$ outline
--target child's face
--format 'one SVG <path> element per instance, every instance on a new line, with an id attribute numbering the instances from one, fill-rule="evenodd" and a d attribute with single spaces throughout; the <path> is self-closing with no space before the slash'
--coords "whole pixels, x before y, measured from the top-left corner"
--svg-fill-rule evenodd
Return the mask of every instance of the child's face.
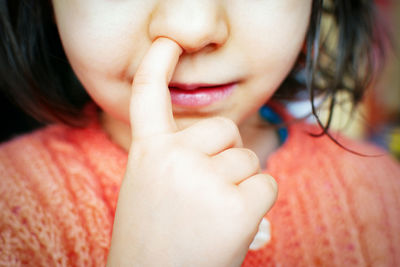
<path id="1" fill-rule="evenodd" d="M 88 92 L 103 110 L 117 120 L 129 122 L 129 101 L 132 81 L 139 64 L 153 41 L 159 36 L 164 36 L 176 41 L 185 49 L 176 67 L 172 82 L 224 84 L 237 81 L 238 85 L 229 97 L 204 107 L 184 107 L 172 106 L 177 124 L 182 126 L 190 124 L 201 118 L 213 116 L 225 116 L 239 124 L 269 99 L 292 68 L 303 45 L 311 11 L 312 0 L 125 0 L 112 1 L 108 0 L 53 0 L 55 15 L 61 38 L 67 56 L 75 72 Z"/>

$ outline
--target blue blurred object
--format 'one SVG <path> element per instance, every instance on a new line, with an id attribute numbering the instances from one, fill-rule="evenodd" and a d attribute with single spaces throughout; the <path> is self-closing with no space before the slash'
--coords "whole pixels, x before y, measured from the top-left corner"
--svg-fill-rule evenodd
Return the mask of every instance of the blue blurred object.
<path id="1" fill-rule="evenodd" d="M 280 125 L 280 126 L 277 130 L 278 135 L 280 144 L 281 145 L 287 140 L 288 136 L 288 132 L 287 128 L 282 125 L 284 121 L 281 116 L 270 107 L 266 105 L 264 105 L 259 109 L 259 113 L 261 117 L 272 125 Z"/>

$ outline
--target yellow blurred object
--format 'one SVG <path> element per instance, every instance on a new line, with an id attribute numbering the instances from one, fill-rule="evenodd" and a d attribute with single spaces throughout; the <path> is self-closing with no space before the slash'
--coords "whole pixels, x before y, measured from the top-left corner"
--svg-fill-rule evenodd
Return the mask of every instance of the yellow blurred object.
<path id="1" fill-rule="evenodd" d="M 389 135 L 388 146 L 390 151 L 396 158 L 400 160 L 400 126 L 398 126 L 394 128 Z"/>
<path id="2" fill-rule="evenodd" d="M 336 104 L 331 123 L 330 129 L 334 131 L 338 131 L 347 136 L 354 139 L 362 139 L 366 138 L 367 133 L 366 129 L 365 114 L 365 106 L 361 104 L 352 111 L 352 102 L 348 93 L 341 93 L 337 94 L 336 98 L 337 104 Z M 329 104 L 330 100 L 324 102 L 320 110 L 319 115 L 323 123 L 326 124 L 329 116 Z"/>

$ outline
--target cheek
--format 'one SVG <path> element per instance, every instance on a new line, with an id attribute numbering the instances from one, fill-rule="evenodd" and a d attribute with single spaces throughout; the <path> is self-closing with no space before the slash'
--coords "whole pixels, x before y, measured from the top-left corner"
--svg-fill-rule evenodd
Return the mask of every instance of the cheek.
<path id="1" fill-rule="evenodd" d="M 146 35 L 143 25 L 144 17 L 145 12 L 138 14 L 127 14 L 128 10 L 138 10 L 115 4 L 108 6 L 104 4 L 92 5 L 86 4 L 92 0 L 88 0 L 78 5 L 70 5 L 66 2 L 55 4 L 56 18 L 61 40 L 68 59 L 77 76 L 92 98 L 105 110 L 121 120 L 128 121 L 127 114 L 131 78 L 130 68 L 133 57 L 149 45 L 143 41 L 148 39 L 136 37 Z"/>
<path id="2" fill-rule="evenodd" d="M 288 1 L 274 2 L 266 3 L 264 8 L 248 11 L 249 15 L 245 16 L 240 24 L 236 24 L 237 35 L 242 37 L 237 39 L 240 43 L 241 51 L 245 52 L 247 63 L 251 68 L 250 74 L 259 78 L 264 77 L 266 83 L 271 87 L 277 87 L 283 81 L 294 65 L 303 45 L 308 26 L 311 9 L 311 1 L 298 1 L 299 3 L 287 0 Z"/>
<path id="3" fill-rule="evenodd" d="M 66 53 L 71 64 L 75 69 L 89 72 L 100 73 L 104 75 L 120 75 L 121 67 L 127 64 L 132 55 L 133 51 L 137 50 L 141 43 L 133 38 L 136 36 L 143 36 L 140 25 L 136 24 L 128 19 L 118 16 L 119 19 L 107 18 L 108 12 L 101 17 L 94 15 L 82 18 L 80 17 L 73 19 L 72 24 L 69 19 L 61 17 L 58 23 L 59 33 Z M 136 27 L 131 27 L 132 23 Z"/>
<path id="4" fill-rule="evenodd" d="M 131 50 L 135 47 L 128 47 L 125 42 L 121 42 L 121 33 L 114 31 L 108 36 L 100 36 L 90 30 L 89 24 L 88 27 L 72 33 L 65 38 L 69 42 L 64 42 L 64 48 L 70 63 L 75 73 L 86 90 L 96 103 L 105 111 L 122 120 L 127 120 L 125 114 L 128 111 L 123 107 L 128 106 L 128 102 L 124 103 L 126 99 L 129 99 L 129 74 L 127 71 Z M 91 32 L 91 35 L 85 34 Z"/>

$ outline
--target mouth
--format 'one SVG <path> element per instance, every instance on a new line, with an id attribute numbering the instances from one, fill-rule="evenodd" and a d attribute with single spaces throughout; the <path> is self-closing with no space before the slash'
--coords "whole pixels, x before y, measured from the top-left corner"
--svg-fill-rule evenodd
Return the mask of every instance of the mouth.
<path id="1" fill-rule="evenodd" d="M 203 107 L 208 106 L 214 103 L 225 99 L 231 95 L 237 85 L 237 82 L 231 82 L 233 83 L 221 84 L 217 85 L 213 84 L 197 83 L 199 84 L 190 84 L 170 83 L 169 87 L 171 98 L 172 103 L 175 105 L 185 107 Z"/>

